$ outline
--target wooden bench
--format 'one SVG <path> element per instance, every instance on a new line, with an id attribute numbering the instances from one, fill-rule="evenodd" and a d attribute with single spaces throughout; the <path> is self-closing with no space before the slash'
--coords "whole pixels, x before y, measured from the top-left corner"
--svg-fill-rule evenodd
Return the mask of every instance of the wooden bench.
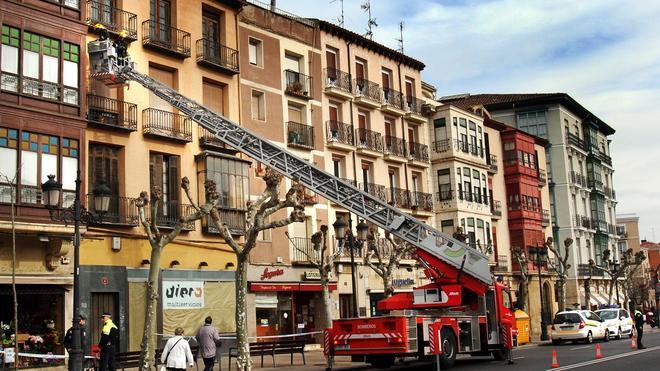
<path id="1" fill-rule="evenodd" d="M 131 351 L 127 352 L 120 352 L 116 354 L 117 366 L 124 371 L 126 369 L 135 368 L 139 368 L 140 358 L 140 351 Z M 191 346 L 191 350 L 193 357 L 193 361 L 197 369 L 197 359 L 199 348 L 198 346 Z M 160 359 L 163 351 L 163 349 L 155 349 L 155 364 L 158 365 L 162 364 Z"/>
<path id="2" fill-rule="evenodd" d="M 293 365 L 293 359 L 294 353 L 300 353 L 302 356 L 303 362 L 306 366 L 306 363 L 304 351 L 305 341 L 293 340 L 280 340 L 282 341 L 254 342 L 249 344 L 250 354 L 252 356 L 261 356 L 261 366 L 263 369 L 264 359 L 264 355 L 268 355 L 272 357 L 273 367 L 276 367 L 275 360 L 275 354 L 290 354 L 291 358 L 291 365 Z M 232 358 L 237 358 L 238 354 L 238 348 L 234 347 L 229 348 L 228 357 L 228 369 L 231 370 L 231 362 Z"/>

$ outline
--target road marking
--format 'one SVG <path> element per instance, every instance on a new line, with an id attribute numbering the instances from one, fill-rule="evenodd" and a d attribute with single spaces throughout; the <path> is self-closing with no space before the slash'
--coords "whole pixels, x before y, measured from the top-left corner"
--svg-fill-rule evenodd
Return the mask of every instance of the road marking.
<path id="1" fill-rule="evenodd" d="M 519 356 L 521 357 L 514 357 L 514 360 L 522 359 L 526 358 L 523 356 Z"/>
<path id="2" fill-rule="evenodd" d="M 574 351 L 572 350 L 577 350 L 589 348 L 592 346 L 588 345 L 586 346 L 582 346 L 569 349 L 569 350 Z"/>
<path id="3" fill-rule="evenodd" d="M 654 347 L 648 348 L 641 350 L 633 351 L 612 356 L 606 357 L 601 359 L 588 361 L 570 365 L 564 366 L 559 368 L 549 369 L 545 371 L 558 371 L 569 370 L 578 368 L 599 363 L 605 362 L 611 360 L 637 355 L 656 350 L 660 350 L 660 346 L 656 346 Z"/>

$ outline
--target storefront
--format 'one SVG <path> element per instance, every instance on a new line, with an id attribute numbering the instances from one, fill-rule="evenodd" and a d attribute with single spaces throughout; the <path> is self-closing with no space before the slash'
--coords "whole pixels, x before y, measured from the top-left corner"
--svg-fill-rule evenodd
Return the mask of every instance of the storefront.
<path id="1" fill-rule="evenodd" d="M 320 331 L 323 320 L 324 312 L 321 286 L 317 272 L 307 269 L 291 267 L 262 267 L 253 266 L 248 274 L 249 281 L 249 289 L 254 305 L 254 319 L 249 326 L 251 336 L 266 336 L 300 334 Z M 329 286 L 331 294 L 337 290 L 337 284 L 332 282 Z"/>

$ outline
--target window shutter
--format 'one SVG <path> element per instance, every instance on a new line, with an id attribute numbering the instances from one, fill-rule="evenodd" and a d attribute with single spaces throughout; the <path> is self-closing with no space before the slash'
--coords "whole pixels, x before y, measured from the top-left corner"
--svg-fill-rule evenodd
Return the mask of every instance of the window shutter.
<path id="1" fill-rule="evenodd" d="M 179 164 L 180 160 L 179 156 L 168 156 L 168 164 L 169 198 L 172 203 L 175 204 L 179 201 L 180 189 L 179 168 Z"/>
<path id="2" fill-rule="evenodd" d="M 155 186 L 162 188 L 163 184 L 162 183 L 162 176 L 161 172 L 163 161 L 163 156 L 160 154 L 155 154 L 151 153 L 150 156 L 150 186 L 149 193 L 151 193 L 151 189 Z"/>

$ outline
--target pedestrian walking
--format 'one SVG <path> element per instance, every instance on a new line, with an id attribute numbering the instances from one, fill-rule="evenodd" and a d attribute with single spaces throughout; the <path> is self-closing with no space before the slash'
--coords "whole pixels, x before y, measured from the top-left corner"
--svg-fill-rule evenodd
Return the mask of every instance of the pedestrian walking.
<path id="1" fill-rule="evenodd" d="M 117 367 L 115 354 L 119 346 L 119 332 L 117 326 L 113 323 L 111 314 L 107 312 L 102 314 L 102 319 L 103 325 L 99 342 L 100 356 L 100 371 L 116 371 Z"/>
<path id="2" fill-rule="evenodd" d="M 161 355 L 161 363 L 165 364 L 166 370 L 185 370 L 188 364 L 191 368 L 194 364 L 194 361 L 190 347 L 187 341 L 182 336 L 184 332 L 183 328 L 179 327 L 175 329 L 175 336 L 169 339 L 166 344 Z"/>
<path id="3" fill-rule="evenodd" d="M 645 322 L 644 316 L 642 312 L 640 307 L 638 307 L 635 311 L 634 316 L 635 326 L 637 333 L 636 342 L 637 340 L 637 349 L 643 349 L 645 348 L 642 343 L 643 331 L 644 322 Z"/>
<path id="4" fill-rule="evenodd" d="M 216 354 L 216 347 L 220 345 L 220 337 L 216 328 L 212 324 L 212 316 L 206 316 L 204 326 L 203 324 L 198 331 L 196 338 L 205 366 L 204 371 L 212 371 L 214 366 Z"/>
<path id="5" fill-rule="evenodd" d="M 81 314 L 78 319 L 80 319 L 78 323 L 80 331 L 80 344 L 82 352 L 83 362 L 83 368 L 85 368 L 86 362 L 85 356 L 86 346 L 87 348 L 86 339 L 87 339 L 85 326 L 86 324 L 86 317 Z M 63 344 L 67 352 L 70 352 L 73 347 L 73 326 L 66 331 L 66 333 L 63 342 Z"/>

